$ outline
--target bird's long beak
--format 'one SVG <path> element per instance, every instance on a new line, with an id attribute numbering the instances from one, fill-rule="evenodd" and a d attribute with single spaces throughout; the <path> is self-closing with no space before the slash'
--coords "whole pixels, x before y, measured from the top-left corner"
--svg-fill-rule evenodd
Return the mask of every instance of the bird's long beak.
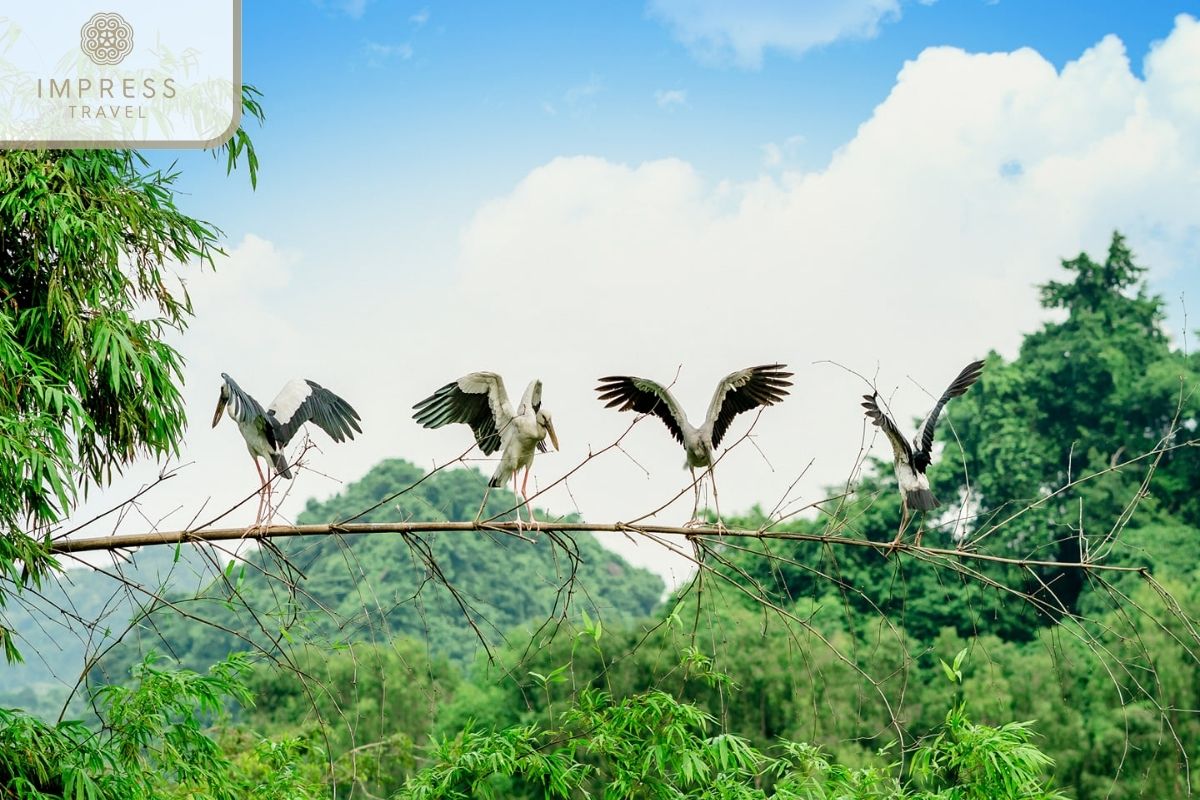
<path id="1" fill-rule="evenodd" d="M 226 406 L 228 399 L 223 392 L 219 397 L 219 399 L 213 419 L 212 426 L 215 427 L 219 423 L 222 413 Z"/>
<path id="2" fill-rule="evenodd" d="M 559 441 L 557 437 L 553 422 L 548 420 L 547 423 L 547 432 L 556 451 L 560 450 Z"/>

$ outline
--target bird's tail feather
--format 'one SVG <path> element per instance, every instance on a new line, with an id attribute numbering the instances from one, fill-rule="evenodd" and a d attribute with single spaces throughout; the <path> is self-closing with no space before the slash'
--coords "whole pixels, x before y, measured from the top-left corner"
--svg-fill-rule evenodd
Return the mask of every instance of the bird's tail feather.
<path id="1" fill-rule="evenodd" d="M 512 470 L 508 470 L 500 465 L 492 475 L 492 479 L 487 484 L 494 489 L 498 489 L 509 481 L 513 477 Z"/>
<path id="2" fill-rule="evenodd" d="M 287 479 L 291 479 L 292 475 L 288 466 L 287 460 L 283 454 L 278 452 L 272 454 L 272 459 L 273 465 L 278 474 Z"/>
<path id="3" fill-rule="evenodd" d="M 922 488 L 908 491 L 906 495 L 907 504 L 910 510 L 927 511 L 937 508 L 940 504 L 931 492 L 927 489 Z"/>

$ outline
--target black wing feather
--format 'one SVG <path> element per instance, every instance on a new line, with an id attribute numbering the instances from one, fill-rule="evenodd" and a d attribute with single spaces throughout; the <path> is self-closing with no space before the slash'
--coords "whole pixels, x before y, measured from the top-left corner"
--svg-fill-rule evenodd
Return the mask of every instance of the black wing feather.
<path id="1" fill-rule="evenodd" d="M 454 423 L 465 423 L 469 425 L 482 452 L 489 455 L 499 450 L 502 444 L 487 393 L 469 393 L 462 391 L 457 381 L 452 381 L 414 405 L 414 419 L 425 428 L 437 428 Z"/>
<path id="2" fill-rule="evenodd" d="M 781 364 L 755 366 L 732 374 L 724 379 L 718 389 L 718 393 L 723 393 L 723 397 L 714 397 L 713 404 L 719 403 L 719 409 L 712 421 L 712 445 L 717 448 L 735 417 L 739 414 L 756 408 L 770 406 L 782 401 L 788 394 L 788 389 L 792 384 L 788 379 L 794 374 L 784 371 L 787 365 Z"/>
<path id="3" fill-rule="evenodd" d="M 677 442 L 684 444 L 684 436 L 680 421 L 677 417 L 678 407 L 665 388 L 653 381 L 647 379 L 629 376 L 608 376 L 600 379 L 600 385 L 595 388 L 607 408 L 616 408 L 621 411 L 633 411 L 640 414 L 653 414 L 662 420 Z"/>
<path id="4" fill-rule="evenodd" d="M 902 460 L 911 463 L 913 458 L 913 454 L 910 445 L 898 429 L 893 420 L 879 407 L 876 394 L 863 395 L 864 401 L 862 405 L 865 410 L 866 416 L 872 420 L 872 424 L 882 429 L 892 446 L 896 461 Z"/>
<path id="5" fill-rule="evenodd" d="M 930 463 L 936 423 L 943 408 L 951 398 L 963 395 L 978 379 L 985 364 L 984 360 L 976 360 L 967 365 L 952 382 L 929 413 L 914 438 L 914 467 L 923 472 Z"/>

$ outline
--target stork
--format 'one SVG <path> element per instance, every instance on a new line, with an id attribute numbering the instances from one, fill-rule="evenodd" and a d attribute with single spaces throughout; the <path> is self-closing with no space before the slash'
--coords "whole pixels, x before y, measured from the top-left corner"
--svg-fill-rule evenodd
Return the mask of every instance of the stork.
<path id="1" fill-rule="evenodd" d="M 893 420 L 878 406 L 878 393 L 863 395 L 865 413 L 875 427 L 880 427 L 891 443 L 894 455 L 894 467 L 902 502 L 902 518 L 900 528 L 892 543 L 893 547 L 900 543 L 913 508 L 924 513 L 937 508 L 939 503 L 932 493 L 926 471 L 931 462 L 935 425 L 943 408 L 951 398 L 963 395 L 978 379 L 985 364 L 981 359 L 966 365 L 938 400 L 917 431 L 911 445 L 906 441 Z M 918 530 L 914 543 L 918 545 L 924 528 Z"/>
<path id="2" fill-rule="evenodd" d="M 787 396 L 792 374 L 784 371 L 784 363 L 752 367 L 731 373 L 720 381 L 712 398 L 703 424 L 698 428 L 691 425 L 681 406 L 665 387 L 649 379 L 627 376 L 611 376 L 603 378 L 596 390 L 607 407 L 644 414 L 654 414 L 662 420 L 676 441 L 683 445 L 686 455 L 686 466 L 692 472 L 695 501 L 688 527 L 698 524 L 699 487 L 696 468 L 706 468 L 711 479 L 718 520 L 720 515 L 716 484 L 712 471 L 715 450 L 720 444 L 734 418 L 743 412 L 776 404 Z"/>
<path id="3" fill-rule="evenodd" d="M 262 524 L 265 506 L 269 511 L 271 498 L 271 482 L 259 467 L 258 458 L 267 460 L 278 474 L 290 480 L 292 475 L 283 451 L 305 422 L 313 421 L 336 442 L 353 439 L 355 432 L 361 432 L 359 415 L 345 400 L 311 380 L 298 379 L 287 382 L 266 411 L 226 373 L 222 373 L 223 382 L 212 424 L 214 429 L 219 422 L 223 411 L 236 423 L 250 453 L 260 480 L 260 499 L 255 523 L 256 527 Z"/>
<path id="4" fill-rule="evenodd" d="M 532 508 L 527 505 L 527 485 L 535 452 L 548 452 L 544 441 L 548 436 L 557 452 L 559 443 L 550 412 L 542 406 L 542 382 L 535 379 L 529 383 L 516 410 L 511 405 L 501 376 L 495 372 L 472 372 L 447 384 L 413 406 L 415 420 L 425 428 L 438 428 L 451 423 L 464 423 L 470 426 L 479 447 L 486 456 L 500 450 L 499 462 L 488 483 L 476 522 L 482 515 L 490 489 L 504 486 L 511 477 L 514 490 L 528 510 L 530 522 L 536 524 Z M 523 467 L 524 475 L 519 492 L 517 488 L 517 474 Z M 519 506 L 516 520 L 520 522 Z"/>

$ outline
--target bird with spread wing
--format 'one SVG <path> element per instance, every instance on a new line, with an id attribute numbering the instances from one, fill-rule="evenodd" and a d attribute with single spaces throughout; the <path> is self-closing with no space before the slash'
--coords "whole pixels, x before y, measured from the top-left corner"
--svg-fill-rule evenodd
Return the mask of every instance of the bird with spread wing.
<path id="1" fill-rule="evenodd" d="M 361 432 L 359 415 L 345 400 L 311 380 L 296 379 L 287 383 L 266 410 L 227 374 L 222 373 L 223 382 L 212 424 L 215 429 L 224 411 L 236 423 L 250 453 L 260 480 L 259 504 L 255 522 L 256 527 L 263 523 L 264 509 L 270 509 L 272 483 L 259 467 L 258 458 L 265 458 L 280 476 L 290 479 L 292 475 L 284 451 L 287 445 L 306 422 L 314 422 L 336 442 L 353 439 L 356 432 Z"/>
<path id="2" fill-rule="evenodd" d="M 879 406 L 877 392 L 864 396 L 863 409 L 874 426 L 881 428 L 891 444 L 894 455 L 894 467 L 902 500 L 902 521 L 893 545 L 900 543 L 912 510 L 926 512 L 938 507 L 939 503 L 932 493 L 926 471 L 931 462 L 935 426 L 942 411 L 950 399 L 963 395 L 978 379 L 985 364 L 981 359 L 970 363 L 963 369 L 937 401 L 918 429 L 911 444 L 905 439 L 892 419 Z M 922 530 L 918 530 L 915 543 L 919 544 Z"/>
<path id="3" fill-rule="evenodd" d="M 527 485 L 535 452 L 548 452 L 544 441 L 548 437 L 557 452 L 559 443 L 550 412 L 542 406 L 542 381 L 531 381 L 515 411 L 510 402 L 501 376 L 493 372 L 473 372 L 447 384 L 414 406 L 414 419 L 426 428 L 439 428 L 450 423 L 464 423 L 469 425 L 482 452 L 487 456 L 500 450 L 500 460 L 489 482 L 476 522 L 482 514 L 490 489 L 502 486 L 512 477 L 515 492 L 527 506 Z M 525 471 L 521 487 L 517 492 L 516 475 L 523 467 Z M 529 508 L 530 522 L 535 523 L 533 511 Z"/>
<path id="4" fill-rule="evenodd" d="M 644 414 L 654 414 L 662 420 L 672 435 L 685 449 L 687 466 L 692 472 L 695 501 L 689 526 L 698 524 L 699 486 L 696 468 L 707 468 L 712 481 L 714 500 L 719 522 L 720 512 L 715 479 L 712 475 L 715 449 L 719 446 L 734 418 L 744 412 L 773 405 L 781 401 L 788 393 L 792 373 L 786 372 L 784 363 L 752 367 L 731 373 L 721 380 L 712 398 L 703 424 L 698 428 L 691 425 L 682 408 L 668 389 L 649 379 L 627 376 L 602 377 L 596 390 L 607 407 Z"/>

